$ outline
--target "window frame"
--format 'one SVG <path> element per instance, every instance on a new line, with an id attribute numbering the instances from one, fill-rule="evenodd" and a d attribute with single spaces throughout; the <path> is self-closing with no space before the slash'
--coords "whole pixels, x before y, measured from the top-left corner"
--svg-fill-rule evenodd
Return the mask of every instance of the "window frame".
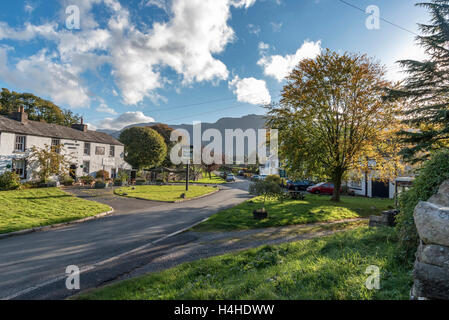
<path id="1" fill-rule="evenodd" d="M 109 153 L 109 157 L 113 157 L 111 158 L 115 157 L 115 146 L 111 145 L 110 148 Z"/>
<path id="2" fill-rule="evenodd" d="M 90 174 L 90 161 L 83 161 L 83 173 L 87 175 Z M 87 167 L 87 172 L 86 170 Z"/>
<path id="3" fill-rule="evenodd" d="M 15 143 L 14 148 L 15 152 L 25 152 L 26 148 L 26 135 L 16 135 L 15 138 Z M 17 141 L 22 138 L 23 138 L 23 141 Z M 18 148 L 19 145 L 22 145 L 22 148 Z"/>
<path id="4" fill-rule="evenodd" d="M 86 156 L 90 156 L 91 154 L 91 143 L 89 142 L 84 142 L 83 155 Z"/>
<path id="5" fill-rule="evenodd" d="M 51 148 L 56 147 L 55 150 L 58 154 L 61 152 L 61 147 L 60 149 L 61 143 L 61 139 L 56 138 L 52 138 L 51 143 Z M 57 142 L 57 144 L 54 143 Z"/>
<path id="6" fill-rule="evenodd" d="M 12 171 L 16 173 L 22 179 L 26 179 L 27 175 L 27 171 L 26 173 L 27 167 L 27 161 L 24 159 L 14 159 L 12 165 Z M 19 163 L 23 164 L 19 167 L 17 167 L 18 162 Z"/>

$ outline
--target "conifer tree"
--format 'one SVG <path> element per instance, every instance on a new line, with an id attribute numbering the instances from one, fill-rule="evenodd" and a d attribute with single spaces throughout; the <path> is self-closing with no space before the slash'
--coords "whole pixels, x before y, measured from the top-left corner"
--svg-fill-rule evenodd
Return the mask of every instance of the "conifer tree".
<path id="1" fill-rule="evenodd" d="M 414 130 L 400 132 L 403 142 L 409 146 L 402 151 L 402 155 L 407 159 L 415 162 L 426 159 L 432 151 L 449 146 L 449 0 L 434 0 L 424 3 L 416 4 L 429 10 L 431 19 L 428 24 L 418 24 L 422 35 L 417 37 L 417 41 L 425 50 L 428 57 L 426 61 L 404 60 L 399 62 L 408 75 L 400 88 L 389 91 L 388 99 L 398 100 L 402 99 L 406 103 L 405 120 Z"/>

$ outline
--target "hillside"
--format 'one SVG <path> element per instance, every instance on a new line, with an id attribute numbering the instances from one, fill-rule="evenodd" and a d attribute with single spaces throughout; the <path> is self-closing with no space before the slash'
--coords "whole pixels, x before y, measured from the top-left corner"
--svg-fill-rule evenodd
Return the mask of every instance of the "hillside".
<path id="1" fill-rule="evenodd" d="M 238 118 L 234 118 L 228 117 L 219 119 L 216 123 L 202 123 L 202 131 L 212 128 L 217 129 L 222 133 L 223 137 L 226 129 L 239 129 L 246 130 L 251 128 L 256 130 L 265 128 L 265 120 L 264 116 L 252 114 Z M 116 138 L 119 138 L 121 132 L 126 129 L 132 127 L 141 127 L 152 126 L 158 123 L 142 123 L 126 127 L 122 130 L 117 131 L 111 130 L 96 130 L 98 131 L 106 133 Z M 172 125 L 168 124 L 171 127 L 175 129 L 183 129 L 188 131 L 192 137 L 193 133 L 193 125 L 191 124 Z"/>

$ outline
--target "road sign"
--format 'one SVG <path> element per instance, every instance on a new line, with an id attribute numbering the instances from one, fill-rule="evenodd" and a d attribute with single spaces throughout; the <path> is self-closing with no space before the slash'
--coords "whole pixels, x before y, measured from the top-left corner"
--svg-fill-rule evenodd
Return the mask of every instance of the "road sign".
<path id="1" fill-rule="evenodd" d="M 182 149 L 182 158 L 183 162 L 190 162 L 192 157 L 193 152 L 192 151 L 192 146 L 183 146 Z"/>
<path id="2" fill-rule="evenodd" d="M 115 159 L 113 158 L 103 158 L 103 166 L 115 166 Z"/>

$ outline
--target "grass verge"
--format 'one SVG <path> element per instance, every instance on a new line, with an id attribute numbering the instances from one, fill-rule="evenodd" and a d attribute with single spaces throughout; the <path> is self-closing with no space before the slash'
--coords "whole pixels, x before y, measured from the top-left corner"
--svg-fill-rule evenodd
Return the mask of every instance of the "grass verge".
<path id="1" fill-rule="evenodd" d="M 227 182 L 222 178 L 213 174 L 212 173 L 212 177 L 210 179 L 207 175 L 205 178 L 194 181 L 189 181 L 190 183 L 203 184 L 223 184 Z M 184 181 L 177 181 L 181 183 L 185 183 L 185 179 Z"/>
<path id="2" fill-rule="evenodd" d="M 408 299 L 412 280 L 410 265 L 400 264 L 395 256 L 397 239 L 393 229 L 387 228 L 372 229 L 362 227 L 354 230 L 338 233 L 332 236 L 274 246 L 266 246 L 233 254 L 228 254 L 184 264 L 168 270 L 121 282 L 81 295 L 77 299 L 102 300 L 156 300 L 169 299 L 192 300 L 208 299 L 215 300 L 268 300 L 272 299 L 307 300 L 347 300 L 351 299 L 362 300 L 384 299 L 389 300 Z M 380 290 L 368 290 L 365 285 L 369 275 L 365 274 L 368 267 L 373 265 L 380 268 Z"/>
<path id="3" fill-rule="evenodd" d="M 307 195 L 305 200 L 300 200 L 294 201 L 290 200 L 282 202 L 275 200 L 269 200 L 266 204 L 266 208 L 269 214 L 268 219 L 262 220 L 254 220 L 252 214 L 253 210 L 259 209 L 262 205 L 262 198 L 255 198 L 229 209 L 220 212 L 214 215 L 207 221 L 194 228 L 194 231 L 219 231 L 240 230 L 256 228 L 275 227 L 290 225 L 314 223 L 317 222 L 327 222 L 339 220 L 356 218 L 379 214 L 393 205 L 393 200 L 389 200 L 355 197 L 342 197 L 341 203 L 335 203 L 330 201 L 330 197 L 313 195 Z"/>
<path id="4" fill-rule="evenodd" d="M 180 196 L 185 193 L 185 199 L 191 199 L 209 194 L 214 192 L 218 189 L 213 187 L 197 186 L 193 185 L 189 186 L 189 190 L 187 193 L 184 185 L 171 185 L 163 186 L 152 185 L 148 186 L 123 187 L 117 189 L 113 192 L 118 195 L 133 198 L 139 198 L 148 200 L 170 202 L 184 200 Z"/>
<path id="5" fill-rule="evenodd" d="M 109 206 L 102 204 L 77 198 L 57 188 L 46 188 L 44 189 L 34 189 L 10 191 L 4 191 L 0 192 L 0 234 L 13 232 L 31 228 L 67 222 L 97 215 L 111 210 Z"/>

